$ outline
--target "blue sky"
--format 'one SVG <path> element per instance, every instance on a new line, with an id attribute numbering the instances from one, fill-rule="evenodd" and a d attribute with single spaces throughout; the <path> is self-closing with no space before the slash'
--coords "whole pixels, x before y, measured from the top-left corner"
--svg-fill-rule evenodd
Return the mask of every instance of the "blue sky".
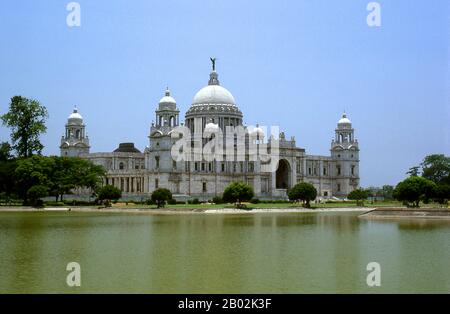
<path id="1" fill-rule="evenodd" d="M 49 110 L 48 131 L 42 138 L 46 154 L 59 154 L 59 143 L 67 117 L 76 104 L 84 117 L 93 152 L 111 151 L 117 147 L 119 142 L 132 141 L 142 150 L 148 143 L 148 135 L 155 108 L 167 84 L 178 103 L 183 117 L 197 91 L 207 83 L 210 69 L 209 56 L 216 56 L 220 83 L 232 92 L 247 124 L 280 125 L 287 135 L 296 137 L 297 144 L 311 154 L 328 154 L 336 123 L 345 108 L 353 123 L 360 146 L 360 173 L 362 186 L 394 184 L 404 177 L 408 168 L 419 163 L 425 155 L 433 153 L 450 153 L 450 64 L 450 4 L 444 0 L 422 1 L 390 0 L 378 1 L 381 6 L 381 27 L 368 27 L 366 21 L 368 0 L 324 1 L 244 1 L 220 0 L 122 1 L 78 0 L 81 7 L 81 27 L 67 27 L 67 1 L 2 0 L 0 4 L 0 114 L 6 113 L 11 96 L 20 95 L 39 100 Z M 0 126 L 0 141 L 9 139 L 9 130 Z"/>

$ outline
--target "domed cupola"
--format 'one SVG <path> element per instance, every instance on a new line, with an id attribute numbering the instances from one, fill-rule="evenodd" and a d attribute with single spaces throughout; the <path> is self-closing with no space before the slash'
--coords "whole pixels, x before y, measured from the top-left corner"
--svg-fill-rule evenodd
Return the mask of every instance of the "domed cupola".
<path id="1" fill-rule="evenodd" d="M 336 148 L 340 149 L 344 147 L 349 148 L 347 147 L 354 146 L 356 149 L 358 145 L 357 141 L 354 137 L 354 130 L 350 120 L 347 116 L 345 112 L 344 112 L 341 119 L 338 122 L 337 127 L 335 131 L 335 138 L 332 142 L 332 150 Z"/>
<path id="2" fill-rule="evenodd" d="M 175 100 L 171 95 L 170 91 L 167 86 L 165 93 L 165 95 L 160 99 L 159 104 L 159 109 L 161 110 L 167 108 L 165 109 L 175 110 L 176 108 L 176 102 Z"/>
<path id="3" fill-rule="evenodd" d="M 171 95 L 171 93 L 167 86 L 164 96 L 159 101 L 157 110 L 155 111 L 156 115 L 156 127 L 159 128 L 163 127 L 167 127 L 171 128 L 177 126 L 179 123 L 179 110 L 176 103 L 175 99 Z"/>
<path id="4" fill-rule="evenodd" d="M 75 105 L 73 111 L 68 117 L 68 124 L 81 125 L 83 124 L 83 118 L 79 112 L 78 114 L 78 110 L 76 106 Z"/>
<path id="5" fill-rule="evenodd" d="M 224 130 L 226 126 L 235 126 L 242 125 L 243 114 L 236 105 L 233 95 L 225 88 L 221 86 L 218 77 L 215 67 L 216 58 L 211 58 L 213 66 L 209 80 L 208 85 L 199 90 L 194 96 L 191 107 L 189 109 L 186 113 L 185 118 L 186 126 L 193 130 L 194 120 L 196 118 L 201 118 L 202 122 L 202 128 L 204 129 L 208 121 L 218 124 L 221 129 Z"/>
<path id="6" fill-rule="evenodd" d="M 348 118 L 345 112 L 344 112 L 341 119 L 338 122 L 338 128 L 351 128 L 351 122 Z"/>
<path id="7" fill-rule="evenodd" d="M 68 120 L 65 126 L 65 134 L 61 138 L 60 151 L 61 149 L 61 156 L 80 156 L 88 154 L 90 147 L 89 143 L 89 139 L 85 131 L 85 126 L 83 122 L 83 118 L 79 112 L 76 106 L 75 106 L 72 113 L 68 116 Z"/>
<path id="8" fill-rule="evenodd" d="M 219 85 L 218 74 L 213 70 L 210 74 L 210 79 L 208 85 L 204 87 L 199 91 L 196 94 L 193 99 L 192 104 L 193 106 L 200 105 L 207 105 L 211 104 L 228 105 L 235 106 L 235 99 L 229 91 L 223 87 Z"/>

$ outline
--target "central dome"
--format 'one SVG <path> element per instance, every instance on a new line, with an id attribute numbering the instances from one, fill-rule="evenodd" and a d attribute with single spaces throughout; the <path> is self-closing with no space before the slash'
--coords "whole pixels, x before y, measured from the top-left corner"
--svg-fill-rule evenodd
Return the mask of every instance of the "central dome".
<path id="1" fill-rule="evenodd" d="M 233 95 L 225 88 L 219 85 L 218 74 L 215 70 L 213 62 L 213 67 L 208 84 L 208 85 L 200 89 L 195 95 L 192 101 L 192 104 L 185 114 L 185 125 L 193 130 L 195 118 L 201 118 L 202 124 L 202 128 L 205 128 L 207 121 L 217 124 L 219 128 L 223 129 L 227 126 L 235 126 L 242 125 L 242 121 L 243 117 L 242 113 L 237 106 Z"/>
<path id="2" fill-rule="evenodd" d="M 199 91 L 197 92 L 192 101 L 192 105 L 209 104 L 224 104 L 235 105 L 235 100 L 231 93 L 225 88 L 219 85 L 209 85 L 204 87 Z"/>

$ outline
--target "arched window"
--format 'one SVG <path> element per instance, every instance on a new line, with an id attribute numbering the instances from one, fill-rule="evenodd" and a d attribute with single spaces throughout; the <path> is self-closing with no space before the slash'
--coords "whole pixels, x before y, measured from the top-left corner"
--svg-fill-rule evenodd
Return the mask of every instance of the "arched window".
<path id="1" fill-rule="evenodd" d="M 122 170 L 124 169 L 124 164 L 125 163 L 121 162 L 119 164 L 119 169 Z"/>
<path id="2" fill-rule="evenodd" d="M 80 130 L 76 130 L 76 138 L 79 139 L 80 139 L 80 132 L 81 134 Z"/>

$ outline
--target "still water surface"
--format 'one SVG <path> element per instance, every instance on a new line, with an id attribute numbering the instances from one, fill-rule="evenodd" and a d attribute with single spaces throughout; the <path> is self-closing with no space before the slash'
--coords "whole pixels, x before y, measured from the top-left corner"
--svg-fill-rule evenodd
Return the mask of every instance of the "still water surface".
<path id="1" fill-rule="evenodd" d="M 312 213 L 203 214 L 119 214 L 49 212 L 43 213 L 0 213 L 0 293 L 39 293 L 118 292 L 141 293 L 294 293 L 317 292 L 345 293 L 358 292 L 450 292 L 450 221 L 426 220 L 410 221 L 373 221 L 359 220 L 356 213 Z M 66 264 L 74 261 L 81 265 L 81 287 L 69 288 L 66 284 Z M 366 283 L 367 264 L 374 261 L 381 265 L 381 287 L 369 288 Z"/>

